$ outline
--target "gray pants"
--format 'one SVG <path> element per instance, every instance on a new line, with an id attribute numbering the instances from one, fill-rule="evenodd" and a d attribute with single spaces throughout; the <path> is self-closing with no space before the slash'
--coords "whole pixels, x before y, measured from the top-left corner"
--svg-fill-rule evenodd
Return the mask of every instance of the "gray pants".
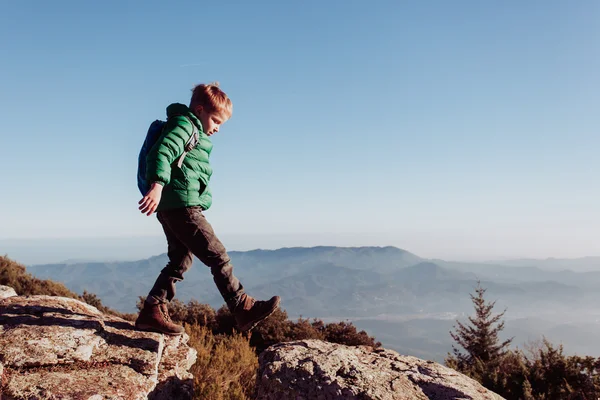
<path id="1" fill-rule="evenodd" d="M 167 241 L 169 262 L 161 272 L 149 294 L 146 301 L 152 304 L 164 303 L 172 300 L 175 296 L 175 283 L 184 279 L 183 275 L 192 266 L 193 255 L 211 269 L 214 281 L 220 293 L 228 306 L 232 310 L 238 305 L 245 290 L 233 273 L 233 266 L 224 246 L 215 234 L 211 226 L 204 216 L 200 207 L 189 207 L 157 212 L 157 217 L 161 224 L 165 233 Z"/>

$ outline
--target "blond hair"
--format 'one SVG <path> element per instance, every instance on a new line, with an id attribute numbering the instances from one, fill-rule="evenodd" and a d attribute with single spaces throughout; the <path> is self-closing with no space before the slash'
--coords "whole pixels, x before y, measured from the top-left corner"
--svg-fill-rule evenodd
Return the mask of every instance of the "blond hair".
<path id="1" fill-rule="evenodd" d="M 215 112 L 220 114 L 228 120 L 232 114 L 232 102 L 228 97 L 219 87 L 219 82 L 214 82 L 209 84 L 200 84 L 195 86 L 192 90 L 192 96 L 190 104 L 190 108 L 194 109 L 195 107 L 200 106 L 204 107 L 207 111 L 211 113 Z"/>

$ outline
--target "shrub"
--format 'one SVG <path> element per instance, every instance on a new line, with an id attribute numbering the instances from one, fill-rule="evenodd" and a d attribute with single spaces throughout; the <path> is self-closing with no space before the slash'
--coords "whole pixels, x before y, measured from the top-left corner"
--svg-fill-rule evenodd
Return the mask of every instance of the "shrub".
<path id="1" fill-rule="evenodd" d="M 258 366 L 258 358 L 246 339 L 239 334 L 225 335 L 213 335 L 211 331 L 202 326 L 185 324 L 186 331 L 190 337 L 189 345 L 195 348 L 198 354 L 196 361 L 190 370 L 194 377 L 194 399 L 219 400 L 229 399 L 236 400 L 243 400 L 252 398 L 255 386 L 256 373 Z"/>

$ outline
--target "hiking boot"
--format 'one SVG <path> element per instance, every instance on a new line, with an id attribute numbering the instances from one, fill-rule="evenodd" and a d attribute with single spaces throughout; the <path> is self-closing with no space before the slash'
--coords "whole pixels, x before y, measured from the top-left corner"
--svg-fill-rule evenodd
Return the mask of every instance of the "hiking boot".
<path id="1" fill-rule="evenodd" d="M 244 293 L 242 300 L 233 313 L 237 326 L 240 331 L 245 332 L 252 330 L 255 326 L 272 314 L 278 307 L 280 302 L 280 296 L 275 296 L 267 301 L 258 301 Z"/>
<path id="2" fill-rule="evenodd" d="M 186 331 L 183 327 L 172 322 L 168 312 L 167 304 L 164 303 L 160 304 L 151 304 L 145 303 L 135 323 L 135 327 L 140 330 L 157 332 L 173 336 L 181 335 Z"/>

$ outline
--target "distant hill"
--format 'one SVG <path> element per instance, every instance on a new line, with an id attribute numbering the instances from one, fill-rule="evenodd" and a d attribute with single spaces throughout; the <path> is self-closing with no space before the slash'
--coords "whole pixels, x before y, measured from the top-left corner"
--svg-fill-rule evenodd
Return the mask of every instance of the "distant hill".
<path id="1" fill-rule="evenodd" d="M 519 259 L 499 261 L 494 261 L 488 262 L 494 264 L 499 264 L 516 267 L 534 267 L 546 270 L 557 271 L 568 270 L 576 272 L 583 272 L 600 271 L 600 257 L 589 256 L 591 257 L 586 257 L 570 259 L 551 258 L 543 259 Z"/>
<path id="2" fill-rule="evenodd" d="M 347 248 L 322 246 L 310 248 L 284 248 L 276 250 L 256 250 L 245 252 L 233 251 L 229 253 L 234 265 L 234 271 L 247 288 L 264 284 L 307 273 L 312 274 L 322 266 L 339 267 L 355 270 L 394 271 L 419 262 L 421 258 L 409 252 L 393 247 L 367 247 Z M 52 279 L 62 282 L 74 291 L 88 290 L 97 294 L 107 303 L 118 309 L 134 311 L 137 296 L 146 295 L 161 269 L 167 264 L 166 253 L 145 260 L 121 262 L 106 262 L 33 265 L 27 269 L 37 276 Z M 209 269 L 195 258 L 192 268 L 186 273 L 184 282 L 177 285 L 178 297 L 184 299 L 195 298 L 215 306 L 221 305 L 222 301 L 215 287 Z M 343 284 L 343 280 L 336 279 L 336 283 Z"/>
<path id="3" fill-rule="evenodd" d="M 477 278 L 476 274 L 472 272 L 463 272 L 441 267 L 440 265 L 433 262 L 420 262 L 420 263 L 395 271 L 389 275 L 395 279 L 402 280 L 420 281 L 439 280 L 476 280 Z"/>

